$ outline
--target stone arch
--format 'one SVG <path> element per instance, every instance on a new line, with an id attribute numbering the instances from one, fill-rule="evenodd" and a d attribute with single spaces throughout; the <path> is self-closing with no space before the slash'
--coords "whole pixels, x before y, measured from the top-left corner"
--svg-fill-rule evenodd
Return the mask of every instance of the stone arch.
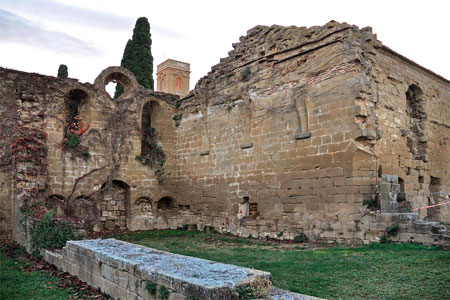
<path id="1" fill-rule="evenodd" d="M 108 93 L 106 92 L 105 87 L 108 83 L 113 82 L 119 83 L 123 88 L 124 92 L 118 99 L 129 98 L 134 95 L 135 91 L 139 86 L 138 82 L 134 76 L 130 71 L 125 69 L 121 67 L 109 67 L 101 72 L 94 82 L 95 86 L 100 90 L 104 91 L 104 93 L 110 97 Z"/>
<path id="2" fill-rule="evenodd" d="M 417 85 L 411 84 L 405 94 L 407 106 L 406 108 L 406 112 L 409 118 L 409 131 L 407 137 L 407 145 L 412 155 L 413 159 L 426 161 L 426 155 L 427 143 L 425 135 L 425 122 L 427 117 L 424 96 L 422 89 Z"/>
<path id="3" fill-rule="evenodd" d="M 133 187 L 133 189 L 131 193 L 131 200 L 134 201 L 141 197 L 148 197 L 152 199 L 156 199 L 155 196 L 155 194 L 157 194 L 155 189 L 150 188 L 147 186 L 139 184 L 140 185 L 133 185 L 131 184 L 129 185 Z"/>
<path id="4" fill-rule="evenodd" d="M 134 180 L 128 175 L 123 172 L 118 172 L 114 178 L 114 180 L 118 181 L 122 181 L 123 182 L 129 187 L 134 187 L 136 185 Z"/>
<path id="5" fill-rule="evenodd" d="M 177 196 L 175 194 L 168 191 L 158 191 L 160 192 L 155 192 L 152 198 L 153 199 L 160 199 L 166 197 L 172 198 L 173 199 L 177 199 Z"/>
<path id="6" fill-rule="evenodd" d="M 57 216 L 62 216 L 66 214 L 67 208 L 67 200 L 62 195 L 56 194 L 52 194 L 47 197 L 46 205 L 45 206 L 49 209 L 54 211 Z"/>
<path id="7" fill-rule="evenodd" d="M 102 229 L 122 228 L 126 228 L 126 220 L 130 213 L 130 186 L 122 180 L 113 180 L 110 182 L 105 182 L 102 186 L 99 194 L 100 202 L 100 209 L 101 213 L 100 220 L 100 224 Z"/>

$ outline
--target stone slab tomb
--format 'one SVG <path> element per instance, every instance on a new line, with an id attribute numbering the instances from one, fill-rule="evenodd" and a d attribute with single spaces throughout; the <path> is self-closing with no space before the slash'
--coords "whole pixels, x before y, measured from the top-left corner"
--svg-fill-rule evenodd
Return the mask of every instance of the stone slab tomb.
<path id="1" fill-rule="evenodd" d="M 268 296 L 272 299 L 298 300 L 307 299 L 319 299 L 313 297 L 296 294 L 271 287 L 271 274 L 267 272 L 215 262 L 207 260 L 170 253 L 113 239 L 97 240 L 69 241 L 61 253 L 45 251 L 44 258 L 49 262 L 108 294 L 116 299 L 223 299 L 239 299 L 238 287 L 247 285 L 254 286 L 261 285 L 268 289 Z"/>

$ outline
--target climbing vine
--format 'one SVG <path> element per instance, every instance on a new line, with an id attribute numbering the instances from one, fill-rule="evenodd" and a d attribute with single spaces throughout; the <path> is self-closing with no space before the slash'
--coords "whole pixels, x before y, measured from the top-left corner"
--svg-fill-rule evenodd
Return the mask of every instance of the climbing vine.
<path id="1" fill-rule="evenodd" d="M 143 126 L 142 131 L 143 131 L 141 155 L 136 156 L 136 159 L 143 165 L 148 166 L 154 169 L 154 173 L 158 180 L 158 182 L 162 183 L 165 172 L 165 168 L 166 156 L 161 146 L 158 145 L 157 140 L 157 133 L 156 129 L 150 126 Z"/>
<path id="2" fill-rule="evenodd" d="M 36 199 L 40 193 L 46 190 L 47 186 L 45 180 L 48 170 L 45 160 L 48 154 L 48 149 L 46 143 L 48 135 L 47 133 L 39 129 L 28 127 L 21 127 L 16 134 L 16 136 L 12 141 L 12 158 L 14 162 L 14 179 L 21 182 L 30 181 L 34 182 L 34 184 L 28 185 L 23 184 L 24 195 L 20 209 L 23 214 L 37 217 L 41 217 L 40 210 L 41 210 L 39 202 L 34 201 L 31 199 Z M 25 166 L 19 168 L 18 164 Z"/>

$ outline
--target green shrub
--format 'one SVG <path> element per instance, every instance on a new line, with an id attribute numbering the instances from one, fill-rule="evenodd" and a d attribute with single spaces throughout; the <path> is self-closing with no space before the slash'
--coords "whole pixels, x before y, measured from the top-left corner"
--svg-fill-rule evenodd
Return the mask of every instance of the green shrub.
<path id="1" fill-rule="evenodd" d="M 239 295 L 239 299 L 241 300 L 262 299 L 267 299 L 267 292 L 265 288 L 265 287 L 240 286 L 236 289 Z"/>
<path id="2" fill-rule="evenodd" d="M 89 160 L 90 156 L 91 158 L 91 154 L 86 150 L 81 153 L 82 158 L 86 161 Z"/>
<path id="3" fill-rule="evenodd" d="M 159 289 L 159 298 L 162 299 L 168 299 L 170 294 L 170 293 L 164 286 L 160 286 Z"/>
<path id="4" fill-rule="evenodd" d="M 255 298 L 255 293 L 254 289 L 248 286 L 240 286 L 236 289 L 239 295 L 239 299 L 242 300 L 250 300 Z"/>
<path id="5" fill-rule="evenodd" d="M 75 148 L 79 146 L 79 140 L 76 134 L 72 133 L 67 133 L 66 136 L 67 140 L 66 143 L 67 147 L 71 148 Z"/>
<path id="6" fill-rule="evenodd" d="M 188 295 L 186 298 L 186 300 L 199 300 L 199 298 L 195 296 L 191 295 Z"/>
<path id="7" fill-rule="evenodd" d="M 397 235 L 399 231 L 399 224 L 394 224 L 392 225 L 388 227 L 387 226 L 386 233 L 388 237 L 393 237 L 397 236 Z"/>
<path id="8" fill-rule="evenodd" d="M 367 206 L 368 209 L 378 209 L 378 204 L 376 199 L 375 198 L 371 198 L 369 199 L 364 199 L 362 203 L 364 205 L 362 206 Z"/>
<path id="9" fill-rule="evenodd" d="M 380 238 L 380 243 L 384 243 L 383 244 L 391 242 L 390 241 L 389 237 L 394 237 L 398 235 L 399 229 L 400 228 L 399 224 L 394 224 L 386 228 L 385 232 Z"/>
<path id="10" fill-rule="evenodd" d="M 246 82 L 250 79 L 251 71 L 249 67 L 248 67 L 244 69 L 241 74 L 241 78 L 240 78 L 242 82 Z"/>
<path id="11" fill-rule="evenodd" d="M 303 243 L 308 242 L 308 237 L 302 232 L 294 238 L 294 242 L 297 243 Z"/>
<path id="12" fill-rule="evenodd" d="M 64 247 L 67 240 L 74 240 L 75 238 L 71 225 L 66 221 L 58 221 L 52 218 L 53 213 L 49 211 L 38 221 L 35 227 L 31 236 L 31 246 L 34 251 L 38 251 L 41 249 L 49 248 L 51 249 Z"/>
<path id="13" fill-rule="evenodd" d="M 147 292 L 152 295 L 153 294 L 156 292 L 156 288 L 157 288 L 156 284 L 152 282 L 147 282 L 146 287 Z"/>
<path id="14" fill-rule="evenodd" d="M 57 77 L 60 78 L 68 78 L 68 69 L 67 65 L 63 64 L 60 64 L 59 68 L 58 69 Z"/>
<path id="15" fill-rule="evenodd" d="M 386 234 L 383 234 L 380 238 L 380 243 L 385 244 L 390 242 Z"/>

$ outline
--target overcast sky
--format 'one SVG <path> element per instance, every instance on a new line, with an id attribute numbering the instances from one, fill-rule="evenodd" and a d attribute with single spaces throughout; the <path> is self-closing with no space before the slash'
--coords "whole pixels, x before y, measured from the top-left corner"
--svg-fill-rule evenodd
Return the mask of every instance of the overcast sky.
<path id="1" fill-rule="evenodd" d="M 362 27 L 370 26 L 384 44 L 421 65 L 450 80 L 450 53 L 449 22 L 450 0 L 407 0 L 347 1 L 343 0 L 323 1 L 246 0 L 208 1 L 183 0 L 179 1 L 124 0 L 0 0 L 0 66 L 19 70 L 56 76 L 58 66 L 63 63 L 68 65 L 70 77 L 77 78 L 83 82 L 93 82 L 99 73 L 108 66 L 119 65 L 126 42 L 130 39 L 136 19 L 142 16 L 148 17 L 151 27 L 154 66 L 169 58 L 191 63 L 191 87 L 216 64 L 232 49 L 231 44 L 238 41 L 240 36 L 245 35 L 247 30 L 257 25 L 311 26 L 324 24 L 331 20 L 353 24 Z"/>

